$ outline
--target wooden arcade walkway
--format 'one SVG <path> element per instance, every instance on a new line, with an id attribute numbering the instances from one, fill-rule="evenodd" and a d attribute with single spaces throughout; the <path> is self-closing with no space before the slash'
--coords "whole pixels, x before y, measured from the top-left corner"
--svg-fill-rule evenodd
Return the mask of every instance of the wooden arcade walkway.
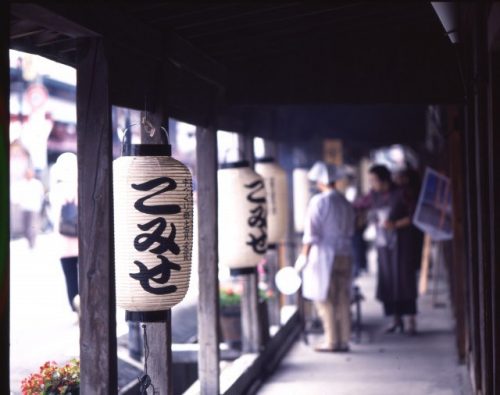
<path id="1" fill-rule="evenodd" d="M 453 320 L 448 299 L 448 292 L 444 275 L 438 280 L 438 299 L 445 307 L 433 308 L 431 292 L 419 299 L 418 334 L 413 337 L 403 334 L 386 334 L 382 331 L 387 324 L 387 319 L 383 318 L 381 305 L 374 299 L 376 278 L 373 270 L 357 280 L 367 300 L 363 303 L 364 327 L 361 343 L 352 345 L 352 352 L 348 354 L 339 354 L 317 353 L 301 341 L 297 342 L 275 373 L 260 389 L 259 395 L 396 395 L 468 395 L 472 393 L 465 366 L 459 365 L 457 361 Z M 321 338 L 315 335 L 309 335 L 309 340 L 313 344 Z"/>

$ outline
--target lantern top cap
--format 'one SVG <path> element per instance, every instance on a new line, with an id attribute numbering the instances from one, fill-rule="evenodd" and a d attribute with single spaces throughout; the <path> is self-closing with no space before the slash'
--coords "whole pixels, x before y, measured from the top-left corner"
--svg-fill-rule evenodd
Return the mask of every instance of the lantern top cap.
<path id="1" fill-rule="evenodd" d="M 242 161 L 230 162 L 223 163 L 220 165 L 220 169 L 231 169 L 238 168 L 249 167 L 250 166 L 249 161 L 245 160 L 240 160 Z"/>
<path id="2" fill-rule="evenodd" d="M 275 161 L 276 160 L 272 157 L 262 157 L 264 158 L 259 158 L 254 161 L 257 163 L 274 163 Z"/>
<path id="3" fill-rule="evenodd" d="M 171 156 L 171 144 L 133 144 L 129 146 L 129 149 L 125 149 L 122 156 Z"/>

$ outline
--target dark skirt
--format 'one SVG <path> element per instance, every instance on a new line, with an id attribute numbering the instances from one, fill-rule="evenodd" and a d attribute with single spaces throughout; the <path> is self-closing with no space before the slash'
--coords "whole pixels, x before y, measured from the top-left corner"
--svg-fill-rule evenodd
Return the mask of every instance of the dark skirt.
<path id="1" fill-rule="evenodd" d="M 402 315 L 409 314 L 416 314 L 417 284 L 417 269 L 415 266 L 416 258 L 413 251 L 402 248 L 404 244 L 397 245 L 397 241 L 391 248 L 387 247 L 380 247 L 377 249 L 378 255 L 378 272 L 377 297 L 384 305 L 384 309 L 387 315 L 391 315 L 398 314 Z"/>
<path id="2" fill-rule="evenodd" d="M 386 316 L 391 316 L 396 315 L 400 316 L 407 315 L 417 315 L 417 307 L 416 300 L 414 299 L 406 301 L 388 302 L 383 303 L 384 308 L 384 312 Z"/>

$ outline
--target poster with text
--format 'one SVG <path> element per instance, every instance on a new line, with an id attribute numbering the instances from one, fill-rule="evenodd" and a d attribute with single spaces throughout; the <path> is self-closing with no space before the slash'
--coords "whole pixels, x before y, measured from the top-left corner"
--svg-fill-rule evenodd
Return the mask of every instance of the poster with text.
<path id="1" fill-rule="evenodd" d="M 452 193 L 450 179 L 430 168 L 427 168 L 420 193 L 419 199 L 413 221 L 416 226 L 431 237 L 431 239 L 437 241 L 453 239 L 452 197 Z"/>

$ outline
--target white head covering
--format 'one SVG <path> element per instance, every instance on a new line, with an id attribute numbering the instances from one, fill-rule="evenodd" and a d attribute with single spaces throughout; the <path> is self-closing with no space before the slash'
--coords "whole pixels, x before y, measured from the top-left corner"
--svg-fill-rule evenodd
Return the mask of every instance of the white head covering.
<path id="1" fill-rule="evenodd" d="M 57 158 L 56 162 L 53 167 L 54 177 L 56 181 L 76 182 L 78 174 L 77 157 L 74 153 L 68 152 L 62 154 Z"/>
<path id="2" fill-rule="evenodd" d="M 308 177 L 310 181 L 319 182 L 326 185 L 339 180 L 345 177 L 345 173 L 342 168 L 332 164 L 327 164 L 321 161 L 317 161 L 313 166 L 308 173 Z"/>

